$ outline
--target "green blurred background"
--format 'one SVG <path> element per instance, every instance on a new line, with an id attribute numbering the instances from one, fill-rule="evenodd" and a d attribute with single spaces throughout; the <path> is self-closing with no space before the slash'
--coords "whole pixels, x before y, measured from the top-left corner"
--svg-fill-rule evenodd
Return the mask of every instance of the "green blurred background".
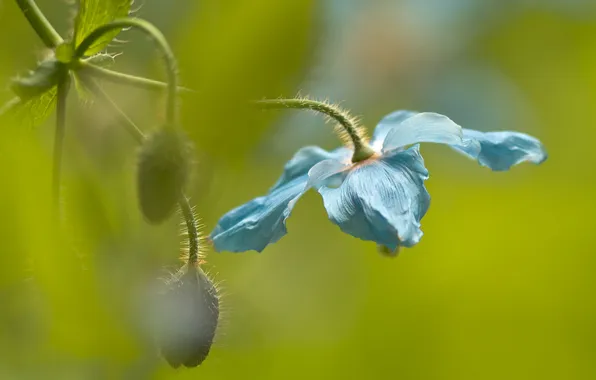
<path id="1" fill-rule="evenodd" d="M 328 220 L 320 198 L 313 190 L 301 199 L 288 222 L 288 235 L 261 253 L 214 253 L 206 246 L 207 268 L 222 290 L 223 316 L 211 354 L 198 369 L 173 370 L 157 357 L 146 330 L 145 295 L 165 269 L 175 270 L 180 242 L 176 217 L 158 228 L 145 223 L 139 213 L 135 193 L 135 145 L 110 112 L 89 100 L 70 97 L 62 204 L 64 215 L 62 227 L 53 222 L 50 205 L 52 120 L 37 128 L 3 124 L 0 153 L 0 379 L 337 379 L 596 379 L 596 243 L 594 239 L 596 140 L 593 111 L 596 100 L 596 4 L 592 1 L 407 0 L 401 1 L 309 0 L 143 1 L 136 13 L 160 26 L 173 44 L 181 67 L 183 83 L 199 93 L 183 96 L 183 124 L 197 147 L 197 168 L 190 193 L 207 235 L 224 212 L 267 191 L 295 150 L 310 143 L 333 149 L 338 141 L 319 116 L 304 113 L 249 110 L 246 99 L 306 94 L 342 103 L 371 127 L 386 113 L 403 108 L 444 113 L 466 128 L 519 130 L 541 138 L 551 157 L 541 166 L 523 165 L 505 173 L 493 173 L 441 146 L 426 145 L 422 148 L 431 177 L 426 184 L 434 200 L 422 224 L 425 235 L 420 244 L 392 260 L 377 253 L 375 245 L 347 236 Z M 32 68 L 43 55 L 42 46 L 12 0 L 0 0 L 0 76 L 6 84 L 13 75 Z M 119 37 L 127 43 L 109 49 L 122 54 L 113 69 L 163 79 L 158 55 L 141 35 L 126 31 Z M 145 131 L 155 127 L 162 118 L 163 96 L 106 84 L 105 88 Z M 55 0 L 37 1 L 62 34 L 67 36 L 72 6 Z M 2 90 L 0 101 L 11 99 L 10 91 Z"/>

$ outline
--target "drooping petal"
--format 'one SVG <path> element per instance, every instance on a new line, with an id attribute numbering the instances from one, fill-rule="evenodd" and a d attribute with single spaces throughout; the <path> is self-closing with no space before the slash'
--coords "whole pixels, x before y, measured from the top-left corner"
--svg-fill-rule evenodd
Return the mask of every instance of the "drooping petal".
<path id="1" fill-rule="evenodd" d="M 303 194 L 308 177 L 304 175 L 277 187 L 265 196 L 259 197 L 241 206 L 230 211 L 221 218 L 210 237 L 217 251 L 243 252 L 250 250 L 261 252 L 268 244 L 276 242 L 287 232 L 285 222 L 298 198 Z"/>
<path id="2" fill-rule="evenodd" d="M 328 159 L 318 163 L 311 168 L 308 173 L 308 181 L 307 186 L 317 188 L 324 185 L 330 187 L 335 187 L 340 186 L 341 182 L 336 185 L 338 186 L 332 186 L 329 180 L 333 177 L 348 170 L 351 166 L 351 162 L 342 161 L 335 159 Z"/>
<path id="3" fill-rule="evenodd" d="M 285 164 L 283 174 L 272 188 L 271 190 L 300 176 L 306 175 L 313 166 L 321 161 L 329 159 L 337 159 L 346 156 L 350 156 L 351 152 L 345 148 L 340 148 L 333 151 L 329 152 L 317 146 L 309 146 L 299 149 L 290 160 Z"/>
<path id="4" fill-rule="evenodd" d="M 441 143 L 455 145 L 463 145 L 463 135 L 462 128 L 446 116 L 435 113 L 426 112 L 419 113 L 406 119 L 388 132 L 383 144 L 383 153 L 387 152 L 413 144 L 424 142 Z"/>
<path id="5" fill-rule="evenodd" d="M 417 145 L 406 150 L 385 155 L 377 160 L 373 160 L 358 165 L 352 169 L 338 188 L 323 186 L 318 189 L 323 198 L 325 207 L 331 220 L 339 226 L 341 230 L 360 239 L 373 241 L 394 251 L 400 246 L 410 247 L 418 243 L 422 235 L 420 228 L 420 221 L 429 207 L 430 197 L 424 186 L 424 181 L 429 177 Z"/>
<path id="6" fill-rule="evenodd" d="M 456 150 L 479 162 L 480 165 L 488 167 L 495 171 L 504 171 L 509 169 L 510 167 L 526 161 L 536 164 L 540 164 L 547 159 L 547 154 L 545 148 L 539 140 L 529 135 L 522 133 L 509 131 L 483 132 L 467 129 L 463 129 L 464 145 L 456 144 L 451 146 Z"/>
<path id="7" fill-rule="evenodd" d="M 268 244 L 276 242 L 287 232 L 285 222 L 298 198 L 307 190 L 308 172 L 312 166 L 323 160 L 333 158 L 346 153 L 342 151 L 328 152 L 318 147 L 301 148 L 285 166 L 284 172 L 278 181 L 269 191 L 267 195 L 256 198 L 249 202 L 230 211 L 221 218 L 210 236 L 217 251 L 241 252 L 251 250 L 262 251 Z"/>
<path id="8" fill-rule="evenodd" d="M 386 137 L 390 130 L 400 124 L 405 120 L 417 114 L 417 112 L 406 110 L 400 110 L 391 113 L 385 116 L 377 125 L 374 131 L 370 144 L 376 151 L 380 152 L 383 146 L 383 143 Z"/>

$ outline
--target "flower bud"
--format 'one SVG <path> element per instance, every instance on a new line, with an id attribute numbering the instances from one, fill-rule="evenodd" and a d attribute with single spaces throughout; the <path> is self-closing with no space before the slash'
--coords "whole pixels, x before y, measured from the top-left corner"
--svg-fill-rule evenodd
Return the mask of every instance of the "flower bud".
<path id="1" fill-rule="evenodd" d="M 182 365 L 186 367 L 195 367 L 201 364 L 206 358 L 212 345 L 219 318 L 219 301 L 216 288 L 200 268 L 192 266 L 182 270 L 186 271 L 168 283 L 168 289 L 162 296 L 162 302 L 160 306 L 160 314 L 158 343 L 162 355 L 173 369 Z"/>
<path id="2" fill-rule="evenodd" d="M 157 224 L 164 221 L 174 210 L 184 187 L 188 180 L 191 164 L 192 147 L 184 135 L 179 131 L 169 128 L 161 128 L 148 137 L 141 147 L 138 163 L 137 182 L 139 202 L 142 213 L 149 222 Z"/>

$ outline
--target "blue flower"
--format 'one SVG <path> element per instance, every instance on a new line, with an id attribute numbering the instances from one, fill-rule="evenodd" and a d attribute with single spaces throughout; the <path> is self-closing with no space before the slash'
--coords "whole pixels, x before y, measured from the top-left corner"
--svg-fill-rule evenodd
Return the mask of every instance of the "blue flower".
<path id="1" fill-rule="evenodd" d="M 251 250 L 262 251 L 268 244 L 276 242 L 287 232 L 285 223 L 300 196 L 311 188 L 315 188 L 321 195 L 330 220 L 339 226 L 341 230 L 357 238 L 375 242 L 393 252 L 401 246 L 410 247 L 418 243 L 423 234 L 420 228 L 420 221 L 427 211 L 430 203 L 430 197 L 424 185 L 428 173 L 419 150 L 419 143 L 426 142 L 447 144 L 457 151 L 496 171 L 508 170 L 511 166 L 527 161 L 539 164 L 548 157 L 540 141 L 526 134 L 508 131 L 486 132 L 464 129 L 445 116 L 434 113 L 418 113 L 407 111 L 398 111 L 384 117 L 377 126 L 370 142 L 375 154 L 368 159 L 355 163 L 351 163 L 352 151 L 346 147 L 329 152 L 314 146 L 301 148 L 285 166 L 282 176 L 266 195 L 255 199 L 229 212 L 223 216 L 210 236 L 216 250 L 238 252 Z"/>

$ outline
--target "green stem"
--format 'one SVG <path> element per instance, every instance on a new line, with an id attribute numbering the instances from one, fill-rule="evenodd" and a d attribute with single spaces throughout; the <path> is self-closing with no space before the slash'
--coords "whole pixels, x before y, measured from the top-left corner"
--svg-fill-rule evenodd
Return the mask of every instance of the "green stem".
<path id="1" fill-rule="evenodd" d="M 338 107 L 327 103 L 308 99 L 265 99 L 254 102 L 264 109 L 281 109 L 285 108 L 300 109 L 307 109 L 319 112 L 324 114 L 331 118 L 335 119 L 343 128 L 353 144 L 354 150 L 352 162 L 357 162 L 362 161 L 372 156 L 375 152 L 364 139 L 355 121 L 349 114 Z"/>
<path id="2" fill-rule="evenodd" d="M 115 29 L 119 29 L 131 27 L 139 29 L 149 36 L 156 44 L 159 48 L 162 54 L 166 64 L 168 76 L 168 95 L 166 113 L 169 128 L 173 128 L 177 123 L 177 99 L 178 77 L 178 69 L 176 60 L 172 51 L 165 37 L 158 28 L 145 20 L 133 18 L 123 18 L 103 25 L 97 28 L 86 37 L 76 48 L 73 60 L 75 61 L 83 58 L 87 50 L 98 39 L 105 34 Z"/>
<path id="3" fill-rule="evenodd" d="M 189 267 L 194 267 L 198 264 L 199 258 L 199 248 L 200 238 L 199 238 L 197 222 L 189 202 L 185 195 L 181 195 L 179 202 L 179 206 L 182 212 L 186 225 L 188 235 L 189 245 L 189 250 L 188 263 Z"/>
<path id="4" fill-rule="evenodd" d="M 113 109 L 118 116 L 121 123 L 135 140 L 139 144 L 144 141 L 145 135 L 117 104 L 101 88 L 92 78 L 82 78 L 83 83 L 92 93 L 103 101 L 107 105 Z M 197 222 L 189 202 L 186 196 L 182 194 L 178 202 L 186 224 L 189 242 L 189 254 L 188 261 L 189 267 L 197 266 L 199 255 L 199 238 Z"/>
<path id="5" fill-rule="evenodd" d="M 76 69 L 82 70 L 81 72 L 100 79 L 103 79 L 112 83 L 125 85 L 150 90 L 162 90 L 167 88 L 168 84 L 164 82 L 159 81 L 137 76 L 122 73 L 97 66 L 83 60 L 79 62 Z M 185 87 L 178 86 L 177 91 L 180 93 L 197 93 L 193 90 Z"/>
<path id="6" fill-rule="evenodd" d="M 145 138 L 144 134 L 130 118 L 120 108 L 109 96 L 96 82 L 93 78 L 83 76 L 79 76 L 84 86 L 103 102 L 114 110 L 122 125 L 126 128 L 129 133 L 139 144 L 142 143 Z"/>
<path id="7" fill-rule="evenodd" d="M 53 176 L 52 183 L 53 199 L 57 210 L 59 209 L 61 178 L 61 167 L 65 132 L 66 110 L 66 103 L 70 85 L 70 78 L 67 70 L 63 70 L 60 74 L 60 77 L 57 88 L 56 125 L 53 154 Z"/>
<path id="8" fill-rule="evenodd" d="M 52 49 L 63 43 L 63 39 L 61 37 L 46 18 L 37 5 L 34 0 L 15 0 L 24 15 L 39 37 L 48 48 Z"/>

